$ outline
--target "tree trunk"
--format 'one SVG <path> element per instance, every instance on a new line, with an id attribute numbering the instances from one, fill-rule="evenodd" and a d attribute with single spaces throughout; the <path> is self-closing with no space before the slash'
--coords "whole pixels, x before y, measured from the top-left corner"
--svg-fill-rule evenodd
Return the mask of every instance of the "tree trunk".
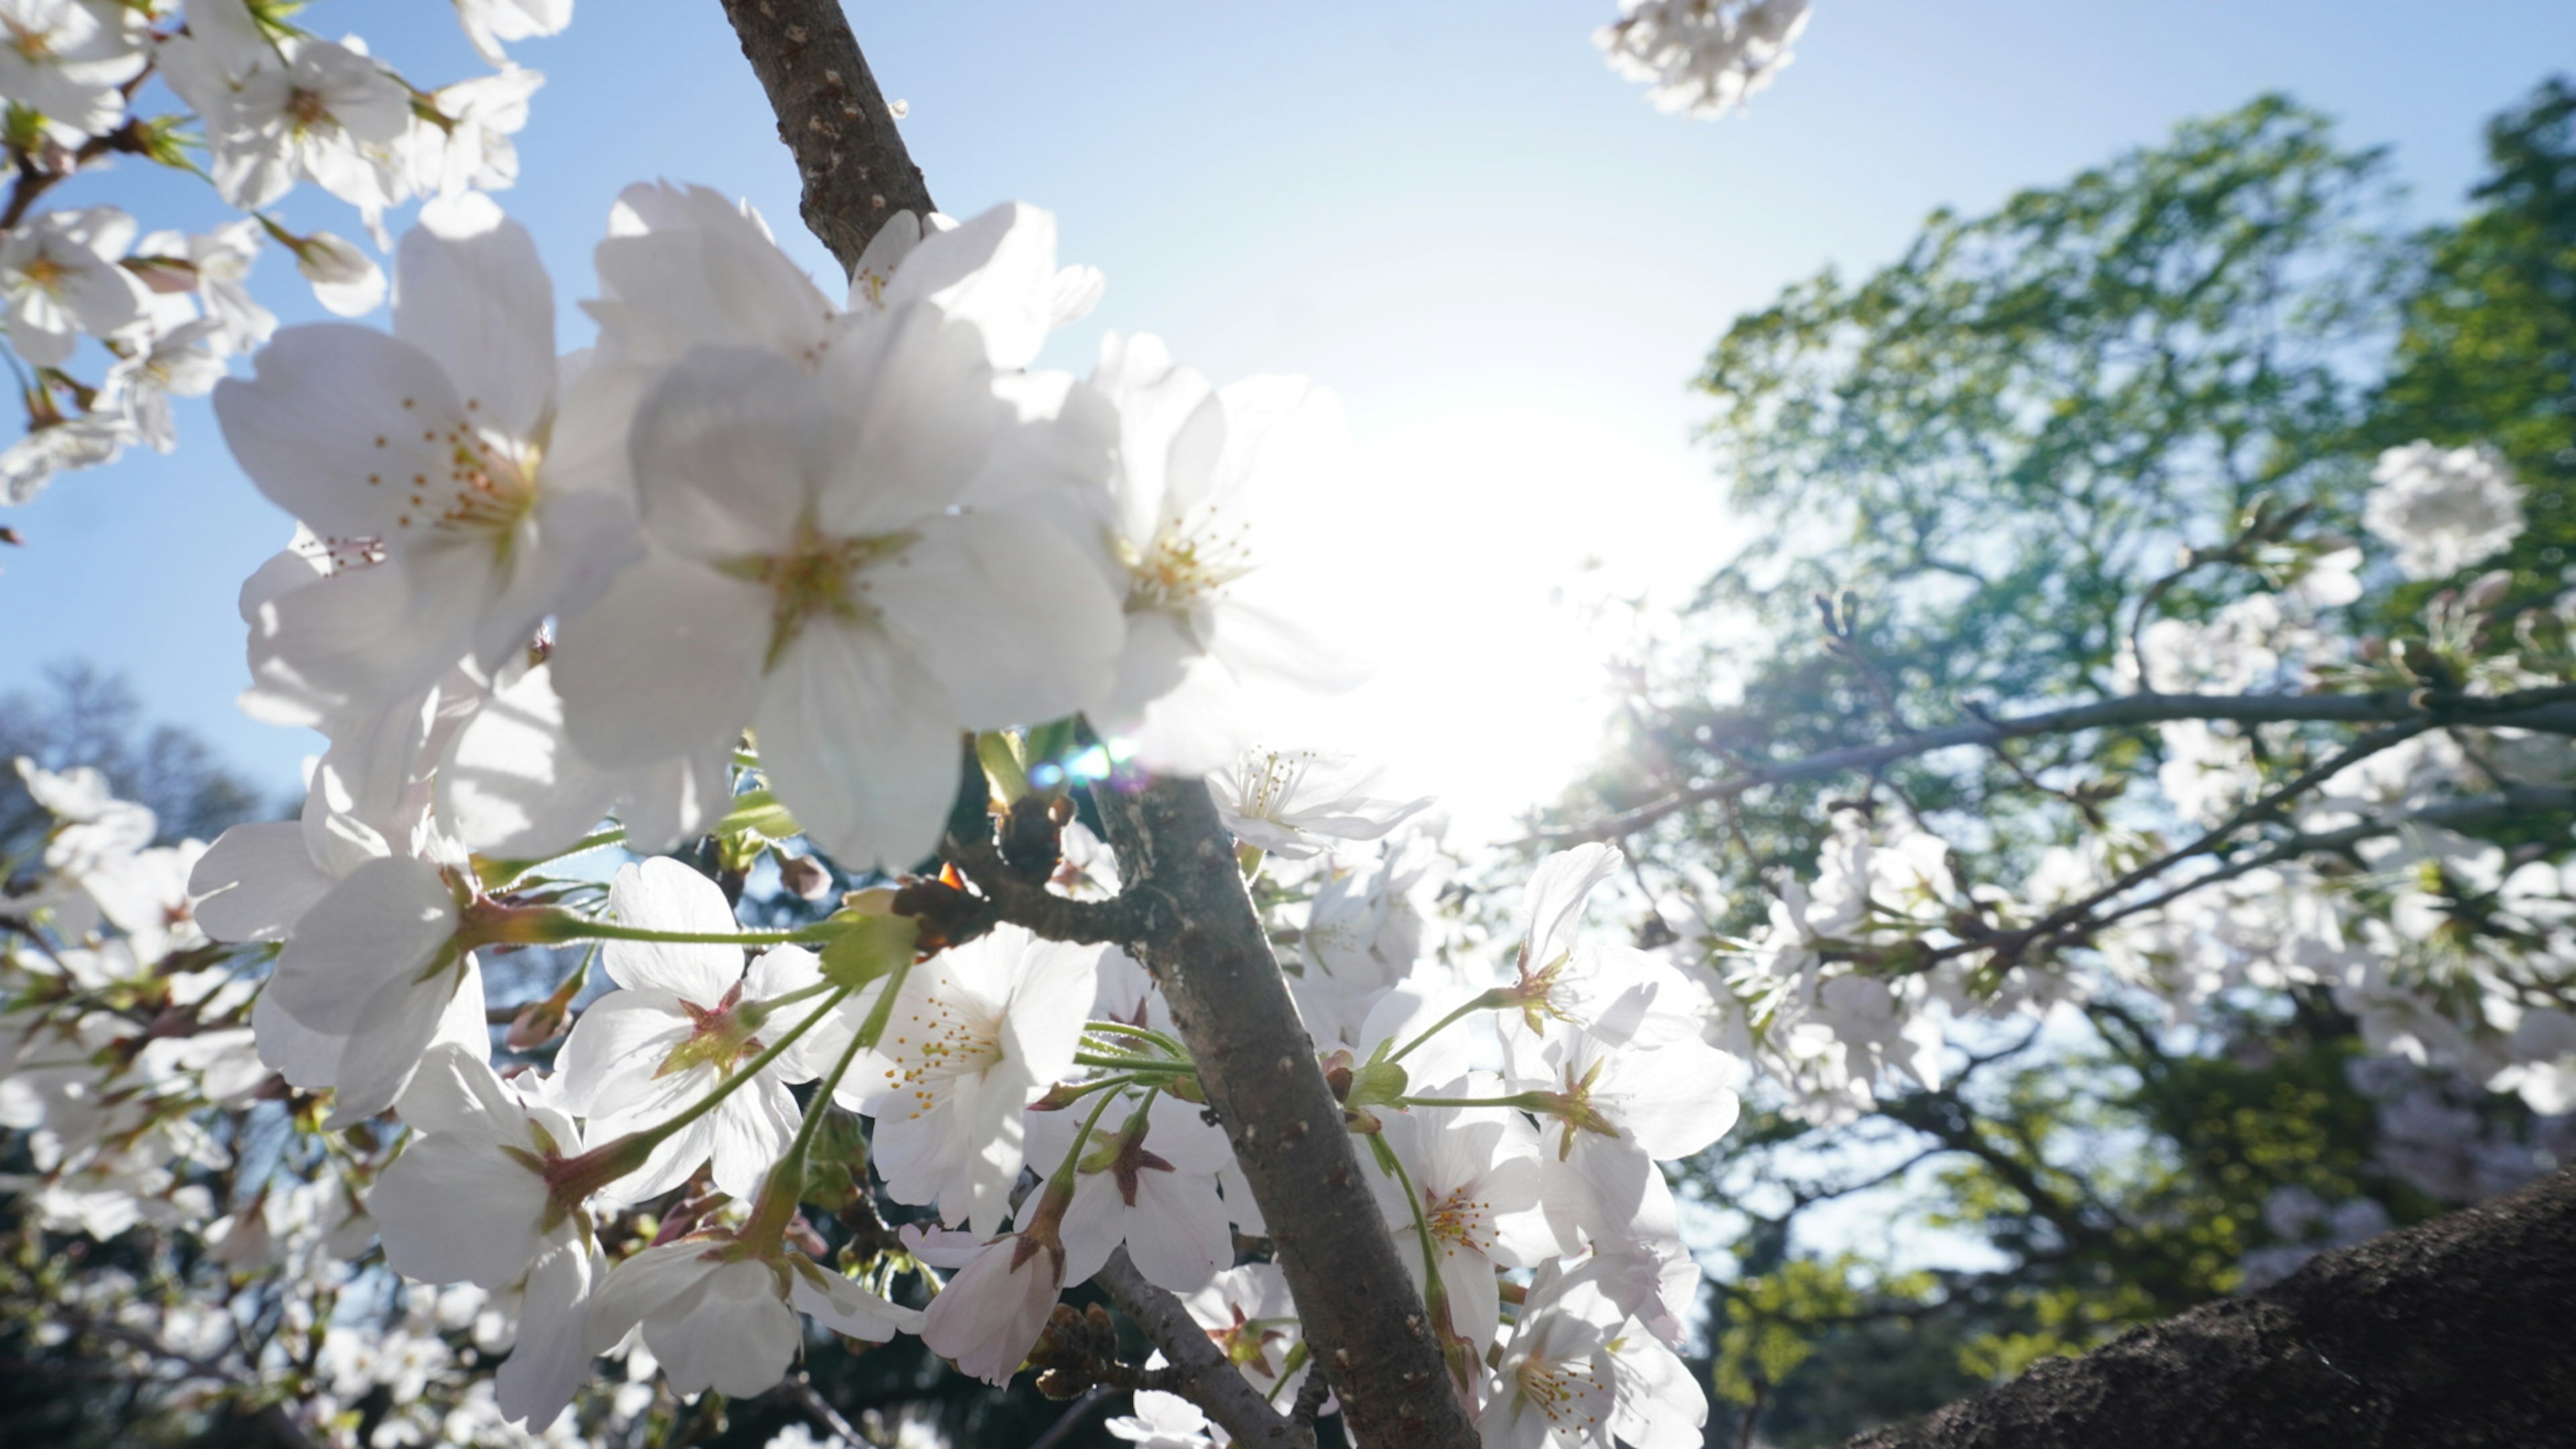
<path id="1" fill-rule="evenodd" d="M 1858 1436 L 1846 1449 L 2488 1449 L 2576 1444 L 2576 1344 L 2567 1326 L 2576 1302 L 2576 1171 L 2562 1171 L 2512 1195 L 2318 1258 L 2289 1278 L 2261 1292 L 2208 1305 L 2125 1336 L 2083 1358 L 2046 1360 L 2009 1385 L 1948 1407 L 1923 1420 Z"/>
<path id="2" fill-rule="evenodd" d="M 1382 1218 L 1234 862 L 1234 849 L 1201 782 L 1160 780 L 1131 795 L 1102 790 L 1099 798 L 1127 887 L 1166 902 L 1135 949 L 1161 985 L 1279 1252 L 1314 1359 L 1341 1399 L 1345 1423 L 1363 1449 L 1472 1449 L 1478 1440 L 1464 1406 L 1452 1391 L 1421 1302 Z M 722 0 L 752 67 L 765 88 L 803 179 L 802 217 L 847 269 L 893 211 L 931 209 L 926 187 L 908 155 L 836 0 Z M 1294 1435 L 1282 1419 L 1277 1443 Z"/>

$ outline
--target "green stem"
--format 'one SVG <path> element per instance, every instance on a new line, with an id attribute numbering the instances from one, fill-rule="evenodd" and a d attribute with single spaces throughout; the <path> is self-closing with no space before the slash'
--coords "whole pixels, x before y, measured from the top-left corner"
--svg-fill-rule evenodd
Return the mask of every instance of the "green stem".
<path id="1" fill-rule="evenodd" d="M 736 1240 L 762 1249 L 779 1243 L 800 1199 L 810 1145 L 832 1103 L 833 1096 L 856 1056 L 874 1043 L 856 1034 L 816 1089 L 788 1149 L 765 1178 L 751 1217 Z"/>
<path id="2" fill-rule="evenodd" d="M 1120 1022 L 1095 1020 L 1087 1023 L 1084 1030 L 1089 1033 L 1120 1036 L 1151 1043 L 1178 1058 L 1187 1059 L 1188 1052 L 1181 1044 L 1166 1034 L 1143 1027 Z"/>
<path id="3" fill-rule="evenodd" d="M 1161 1058 L 1150 1058 L 1076 1051 L 1075 1059 L 1076 1065 L 1151 1075 L 1175 1076 L 1192 1074 L 1195 1069 L 1192 1063 Z"/>
<path id="4" fill-rule="evenodd" d="M 1544 1112 L 1550 1109 L 1547 1103 L 1533 1100 L 1538 1094 L 1524 1093 L 1509 1096 L 1481 1098 L 1463 1098 L 1406 1096 L 1400 1099 L 1398 1105 L 1463 1108 L 1495 1107 L 1516 1109 L 1533 1112 Z"/>
<path id="5" fill-rule="evenodd" d="M 1410 1209 L 1423 1262 L 1425 1303 L 1436 1323 L 1446 1327 L 1449 1322 L 1446 1306 L 1445 1286 L 1440 1278 L 1437 1255 L 1424 1212 L 1422 1194 L 1415 1187 L 1397 1155 L 1381 1135 L 1371 1134 L 1369 1138 L 1375 1160 L 1396 1178 L 1403 1189 Z"/>
<path id="6" fill-rule="evenodd" d="M 760 931 L 731 933 L 662 931 L 602 921 L 585 921 L 572 928 L 568 940 L 597 939 L 679 944 L 731 945 L 749 947 L 825 943 L 839 934 L 841 928 L 824 924 L 783 931 Z"/>
<path id="7" fill-rule="evenodd" d="M 1050 1175 L 1046 1188 L 1046 1199 L 1060 1198 L 1069 1201 L 1080 1158 L 1089 1137 L 1107 1108 L 1120 1095 L 1114 1091 L 1101 1094 L 1086 1117 L 1064 1159 Z M 1044 1200 L 1039 1211 L 1044 1212 Z"/>
<path id="8" fill-rule="evenodd" d="M 1470 1000 L 1447 1014 L 1393 1052 L 1387 1060 L 1397 1062 L 1436 1034 L 1463 1019 L 1480 1011 L 1504 1008 L 1512 1003 L 1512 992 L 1507 988 L 1493 988 Z"/>

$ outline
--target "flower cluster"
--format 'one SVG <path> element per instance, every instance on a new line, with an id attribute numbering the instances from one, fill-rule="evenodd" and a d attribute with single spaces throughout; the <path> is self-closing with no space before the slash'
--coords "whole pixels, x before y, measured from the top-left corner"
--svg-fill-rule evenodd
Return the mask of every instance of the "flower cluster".
<path id="1" fill-rule="evenodd" d="M 251 296 L 247 279 L 264 242 L 285 246 L 325 307 L 348 316 L 372 312 L 385 297 L 384 273 L 361 246 L 327 231 L 292 231 L 275 208 L 306 181 L 353 206 L 382 246 L 384 213 L 405 200 L 508 188 L 518 171 L 512 140 L 543 77 L 509 63 L 498 42 L 557 32 L 570 20 L 571 0 L 458 0 L 461 22 L 496 72 L 425 92 L 406 81 L 353 36 L 337 42 L 299 29 L 272 0 L 135 0 L 10 0 L 0 7 L 0 93 L 12 117 L 4 143 L 15 177 L 0 216 L 0 300 L 9 349 L 21 364 L 28 433 L 0 455 L 0 502 L 23 503 L 62 469 L 105 463 L 136 442 L 167 452 L 175 445 L 170 399 L 203 395 L 226 373 L 229 361 L 265 344 L 277 320 Z M 121 156 L 204 177 L 240 219 L 203 232 L 149 231 L 117 206 L 38 209 L 48 190 Z"/>
<path id="2" fill-rule="evenodd" d="M 1267 1232 L 1153 978 L 1116 947 L 1061 944 L 1009 922 L 954 935 L 877 890 L 802 928 L 747 930 L 716 880 L 659 852 L 707 836 L 724 871 L 777 859 L 783 888 L 812 900 L 951 848 L 960 798 L 1043 827 L 1047 889 L 1076 900 L 1115 890 L 1114 867 L 1075 817 L 1083 789 L 1204 772 L 1266 901 L 1388 1224 L 1427 1299 L 1459 1393 L 1498 1443 L 1643 1441 L 1706 1410 L 1677 1357 L 1699 1284 L 1659 1162 L 1699 1152 L 1733 1123 L 1738 1063 L 1702 1039 L 1709 995 L 1660 959 L 1586 939 L 1584 904 L 1621 858 L 1595 846 L 1541 864 L 1516 955 L 1485 970 L 1424 948 L 1440 860 L 1416 801 L 1385 799 L 1355 760 L 1252 745 L 1261 689 L 1330 687 L 1347 669 L 1296 621 L 1294 564 L 1268 552 L 1268 513 L 1332 457 L 1331 401 L 1295 378 L 1212 386 L 1147 337 L 1111 334 L 1089 379 L 1032 369 L 1047 334 L 1093 305 L 1099 275 L 1057 265 L 1052 218 L 1021 205 L 966 219 L 902 216 L 879 233 L 837 300 L 792 266 L 757 215 L 699 188 L 631 187 L 597 251 L 596 344 L 559 356 L 551 284 L 525 231 L 470 189 L 436 199 L 395 250 L 390 333 L 341 324 L 284 328 L 214 400 L 235 458 L 299 531 L 242 589 L 255 715 L 325 735 L 299 819 L 233 827 L 211 846 L 136 854 L 153 830 L 86 782 L 34 776 L 63 821 L 25 912 L 57 951 L 203 951 L 231 992 L 191 1082 L 286 1099 L 302 1124 L 378 1145 L 387 1112 L 405 1128 L 394 1151 L 349 1152 L 337 1197 L 309 1202 L 317 1177 L 180 1214 L 230 1254 L 284 1253 L 335 1285 L 369 1228 L 432 1322 L 395 1325 L 336 1371 L 354 1387 L 388 1359 L 448 1366 L 508 1352 L 486 1388 L 447 1396 L 537 1433 L 601 1419 L 567 1412 L 606 1354 L 678 1393 L 756 1394 L 780 1381 L 815 1328 L 864 1342 L 912 1332 L 966 1373 L 1003 1384 L 1039 1349 L 1059 1296 L 1123 1253 L 1146 1283 L 1180 1296 L 1262 1397 L 1286 1414 L 1310 1367 L 1279 1268 L 1237 1247 Z M 517 1012 L 497 1070 L 482 979 L 495 955 L 586 943 L 612 990 L 586 997 L 587 964 Z M 841 1219 L 904 1224 L 834 1254 L 802 1212 L 811 1169 L 857 1122 L 868 1164 Z M 49 1155 L 43 1193 L 150 1165 Z M 643 857 L 609 876 L 576 860 L 613 844 Z M 130 1212 L 171 1201 L 148 1176 L 118 1189 Z M 112 1233 L 121 1223 L 66 1207 L 54 1222 Z M 153 894 L 117 884 L 148 858 Z"/>
<path id="3" fill-rule="evenodd" d="M 1808 879 L 1778 882 L 1766 927 L 1739 941 L 1696 930 L 1677 949 L 1685 961 L 1711 960 L 1728 982 L 1711 1039 L 1757 1061 L 1808 1121 L 1843 1122 L 1905 1088 L 1937 1089 L 1959 1043 L 2002 1020 L 2043 1020 L 2057 1007 L 2145 991 L 2179 1024 L 2243 990 L 2312 992 L 2355 1020 L 2369 1050 L 2517 1094 L 2538 1114 L 2576 1109 L 2576 873 L 2545 843 L 2516 848 L 2479 837 L 2477 827 L 2513 820 L 2520 800 L 2562 797 L 2576 765 L 2563 735 L 2462 722 L 2349 744 L 2300 725 L 2180 718 L 2152 726 L 2163 747 L 2151 790 L 2045 851 L 2018 884 L 1961 880 L 1947 842 L 1913 811 L 1846 802 Z M 2504 628 L 2508 573 L 2434 595 L 2406 652 L 2350 637 L 2333 612 L 2363 596 L 2362 549 L 2332 537 L 2281 551 L 2271 585 L 2191 619 L 2160 618 L 2139 631 L 2133 682 L 2155 692 L 2289 697 L 2335 685 L 2446 689 L 2491 697 L 2556 685 L 2570 665 L 2564 640 L 2576 606 L 2564 596 Z M 2492 449 L 2412 445 L 2383 455 L 2363 512 L 2404 578 L 2450 577 L 2510 545 L 2521 529 L 2518 492 Z M 2102 970 L 2068 970 L 2070 953 Z"/>
<path id="4" fill-rule="evenodd" d="M 1623 0 L 1621 18 L 1599 28 L 1593 37 L 1614 70 L 1626 78 L 1650 84 L 1649 96 L 1660 111 L 1707 119 L 1723 116 L 1769 85 L 1794 58 L 1791 48 L 1808 23 L 1809 0 Z"/>

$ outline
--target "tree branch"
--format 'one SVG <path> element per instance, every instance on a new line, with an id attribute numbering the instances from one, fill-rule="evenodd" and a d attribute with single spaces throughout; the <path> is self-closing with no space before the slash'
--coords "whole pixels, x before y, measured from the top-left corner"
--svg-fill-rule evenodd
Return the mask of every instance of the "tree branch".
<path id="1" fill-rule="evenodd" d="M 1201 781 L 1157 781 L 1131 793 L 1095 791 L 1129 893 L 1171 907 L 1131 949 L 1157 978 L 1271 1232 L 1318 1367 L 1340 1395 L 1349 1432 L 1366 1449 L 1473 1449 L 1478 1439 L 1464 1406 L 1448 1388 L 1445 1366 L 1417 1293 L 1378 1211 L 1341 1116 L 1236 868 L 1234 851 Z M 804 181 L 801 215 L 847 269 L 893 210 L 929 211 L 930 196 L 906 152 L 836 0 L 722 0 L 749 62 L 764 86 Z"/>
<path id="2" fill-rule="evenodd" d="M 864 59 L 837 0 L 721 0 L 746 55 L 778 118 L 780 138 L 793 152 L 803 186 L 800 216 L 846 270 L 853 270 L 870 237 L 898 210 L 927 215 L 934 207 L 921 172 L 910 159 L 888 107 Z"/>
<path id="3" fill-rule="evenodd" d="M 1203 782 L 1164 780 L 1129 793 L 1105 787 L 1094 792 L 1128 890 L 1151 887 L 1173 906 L 1171 928 L 1137 944 L 1136 954 L 1159 981 L 1277 1249 L 1318 1367 L 1338 1391 L 1353 1438 L 1370 1449 L 1470 1449 L 1477 1433 L 1455 1393 L 1417 1293 L 1380 1214 L 1334 1097 L 1243 885 L 1233 848 Z"/>
<path id="4" fill-rule="evenodd" d="M 2153 1449 L 2185 1444 L 2212 1449 L 2350 1449 L 2364 1445 L 2446 1449 L 2562 1442 L 2576 1403 L 2576 1367 L 2563 1342 L 2565 1307 L 2576 1293 L 2576 1173 L 2563 1171 L 2517 1193 L 2317 1259 L 2262 1293 L 2209 1304 L 2161 1324 L 2136 1330 L 2081 1359 L 2045 1361 L 2002 1389 L 1957 1403 L 1917 1423 L 1873 1431 L 1850 1441 L 1850 1449 Z"/>
<path id="5" fill-rule="evenodd" d="M 1315 1449 L 1311 1424 L 1297 1424 L 1273 1407 L 1222 1353 L 1174 1295 L 1144 1279 L 1122 1246 L 1093 1279 L 1121 1312 L 1139 1325 L 1175 1370 L 1172 1389 L 1203 1409 L 1236 1443 L 1252 1449 Z"/>
<path id="6" fill-rule="evenodd" d="M 1615 839 L 1637 832 L 1693 805 L 1731 799 L 1763 786 L 1870 771 L 1896 761 L 1961 746 L 1993 746 L 2004 740 L 2193 719 L 2248 723 L 2307 722 L 2364 724 L 2459 723 L 2576 735 L 2576 686 L 2552 686 L 2492 697 L 2428 696 L 2421 691 L 2349 695 L 2132 695 L 2015 718 L 1990 718 L 1918 732 L 1897 740 L 1830 751 L 1676 791 L 1662 799 L 1584 825 L 1539 833 L 1539 840 L 1556 845 Z"/>

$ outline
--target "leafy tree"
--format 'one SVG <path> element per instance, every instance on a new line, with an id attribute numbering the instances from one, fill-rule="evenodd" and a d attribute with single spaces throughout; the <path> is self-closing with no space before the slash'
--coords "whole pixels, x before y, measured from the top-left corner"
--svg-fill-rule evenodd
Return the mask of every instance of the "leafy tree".
<path id="1" fill-rule="evenodd" d="M 1643 661 L 1617 748 L 1558 824 L 1621 836 L 1639 858 L 1647 945 L 1695 928 L 1716 946 L 1760 923 L 1780 872 L 1805 870 L 1836 811 L 1883 813 L 1938 827 L 1960 876 L 2017 888 L 2049 845 L 2158 828 L 2122 803 L 2161 760 L 2158 732 L 2139 725 L 1898 757 L 1871 769 L 1767 782 L 1766 769 L 1948 723 L 2134 690 L 2136 631 L 2155 616 L 2202 620 L 2245 592 L 2298 578 L 2351 528 L 2378 449 L 2424 437 L 2450 446 L 2493 438 L 2524 476 L 2534 524 L 2510 560 L 2544 597 L 2562 564 L 2576 349 L 2576 92 L 2555 80 L 2490 127 L 2493 170 L 2458 227 L 2400 232 L 2383 154 L 2340 146 L 2324 116 L 2272 96 L 1975 218 L 1937 212 L 1900 260 L 1854 282 L 1825 271 L 1729 327 L 1698 380 L 1715 405 L 1705 432 L 1751 540 L 1695 598 L 1683 642 Z M 1695 1166 L 1699 1198 L 1739 1225 L 1736 1272 L 1714 1292 L 1711 1380 L 1748 1441 L 1818 1444 L 1958 1398 L 1965 1388 L 2276 1276 L 2328 1237 L 2324 1206 L 2366 1204 L 2343 1228 L 2412 1222 L 2540 1171 L 2558 1126 L 2475 1086 L 2367 1059 L 2350 1021 L 2319 993 L 2293 992 L 2171 1028 L 2151 997 L 2089 1001 L 2079 1030 L 1962 1043 L 1968 1070 L 1836 1128 L 1761 1109 Z M 1801 1224 L 1842 1199 L 1875 1190 L 1913 1236 L 1957 1234 L 1993 1266 L 1909 1273 L 1888 1254 L 1827 1251 L 1803 1240 Z M 2500 1168 L 2484 1179 L 2431 1160 L 2418 1137 L 2435 1119 Z M 2436 584 L 2403 589 L 2378 628 L 2408 631 Z M 1677 786 L 1750 779 L 1699 809 L 1667 809 Z"/>
<path id="2" fill-rule="evenodd" d="M 210 745 L 180 726 L 145 723 L 139 701 L 125 682 L 86 663 L 70 662 L 48 668 L 42 688 L 0 694 L 0 760 L 25 757 L 52 771 L 88 766 L 102 771 L 116 796 L 142 804 L 156 812 L 161 844 L 188 838 L 211 840 L 229 825 L 261 816 L 268 808 L 256 786 L 220 760 Z M 21 858 L 50 822 L 14 773 L 0 777 L 0 862 Z"/>

